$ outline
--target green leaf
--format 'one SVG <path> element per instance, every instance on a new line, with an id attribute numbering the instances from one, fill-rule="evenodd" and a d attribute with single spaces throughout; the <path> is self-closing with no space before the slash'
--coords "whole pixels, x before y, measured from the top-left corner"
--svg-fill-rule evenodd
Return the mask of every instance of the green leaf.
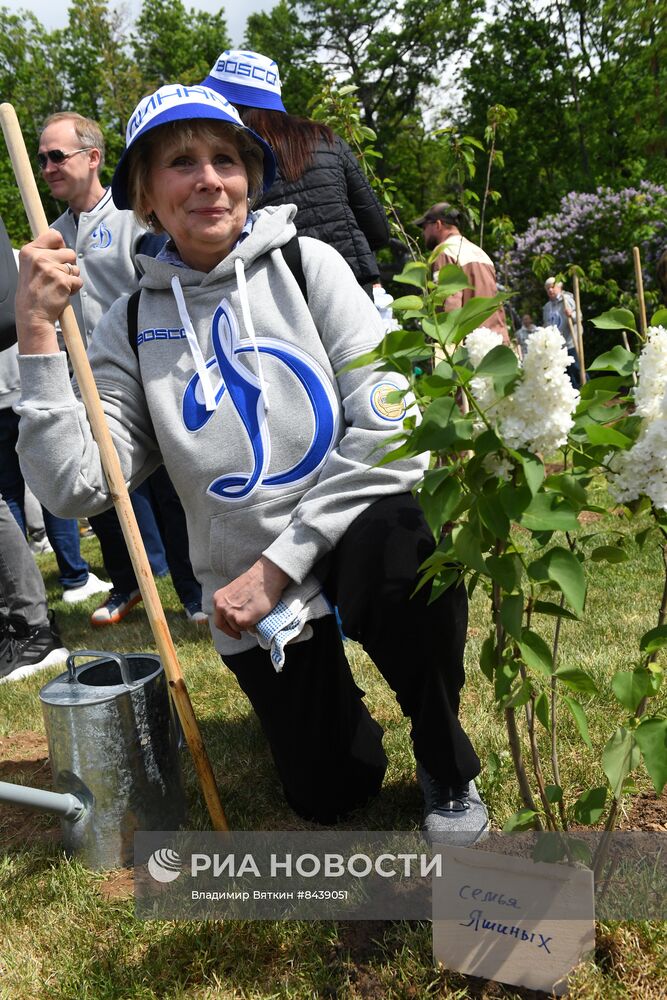
<path id="1" fill-rule="evenodd" d="M 568 501 L 561 499 L 557 494 L 549 493 L 539 493 L 533 499 L 518 521 L 527 529 L 533 531 L 575 531 L 579 528 L 575 511 Z"/>
<path id="2" fill-rule="evenodd" d="M 480 654 L 480 669 L 489 682 L 493 682 L 495 663 L 495 647 L 494 634 L 492 633 L 483 642 Z"/>
<path id="3" fill-rule="evenodd" d="M 498 495 L 501 504 L 510 519 L 514 520 L 518 520 L 531 504 L 532 500 L 530 490 L 526 487 L 516 487 L 508 483 L 500 489 Z"/>
<path id="4" fill-rule="evenodd" d="M 585 432 L 592 445 L 607 445 L 626 449 L 630 447 L 633 441 L 630 438 L 611 427 L 608 427 L 597 424 L 588 424 L 585 428 Z"/>
<path id="5" fill-rule="evenodd" d="M 527 665 L 537 670 L 546 676 L 551 677 L 553 670 L 553 660 L 551 650 L 545 641 L 537 634 L 528 629 L 524 629 L 522 635 L 522 639 L 519 643 L 521 654 L 523 659 Z"/>
<path id="6" fill-rule="evenodd" d="M 575 504 L 580 506 L 586 503 L 587 499 L 587 494 L 585 488 L 573 476 L 563 473 L 564 474 L 550 475 L 545 480 L 545 488 L 561 494 Z"/>
<path id="7" fill-rule="evenodd" d="M 452 295 L 459 291 L 470 288 L 471 286 L 463 270 L 455 264 L 448 264 L 439 269 L 437 281 L 438 288 L 445 293 L 445 297 Z"/>
<path id="8" fill-rule="evenodd" d="M 454 549 L 457 558 L 466 566 L 476 570 L 486 575 L 487 571 L 485 562 L 482 553 L 479 539 L 468 524 L 464 524 L 455 528 L 452 534 Z"/>
<path id="9" fill-rule="evenodd" d="M 576 821 L 584 825 L 593 825 L 601 819 L 605 811 L 608 791 L 606 786 L 599 786 L 587 790 L 580 794 L 573 807 L 573 814 Z"/>
<path id="10" fill-rule="evenodd" d="M 567 841 L 571 857 L 574 862 L 578 862 L 590 868 L 593 862 L 593 853 L 591 847 L 587 842 L 577 838 L 567 836 Z"/>
<path id="11" fill-rule="evenodd" d="M 497 702 L 502 701 L 510 695 L 512 684 L 518 672 L 519 668 L 518 663 L 513 660 L 504 659 L 496 668 L 494 676 L 494 696 Z"/>
<path id="12" fill-rule="evenodd" d="M 548 831 L 540 834 L 534 846 L 531 859 L 535 862 L 556 863 L 566 857 L 565 836 L 559 832 Z"/>
<path id="13" fill-rule="evenodd" d="M 525 450 L 521 450 L 513 453 L 517 455 L 521 463 L 528 488 L 533 496 L 537 493 L 545 477 L 545 471 L 543 462 L 539 457 Z"/>
<path id="14" fill-rule="evenodd" d="M 596 358 L 588 367 L 588 371 L 596 371 L 613 370 L 624 376 L 630 375 L 633 372 L 636 360 L 635 355 L 618 344 L 610 351 L 604 353 Z"/>
<path id="15" fill-rule="evenodd" d="M 635 534 L 635 541 L 640 550 L 643 549 L 644 546 L 653 529 L 651 525 L 651 527 L 644 529 L 640 531 Z"/>
<path id="16" fill-rule="evenodd" d="M 662 648 L 667 645 L 667 625 L 661 625 L 646 632 L 640 639 L 640 648 L 643 652 L 652 653 Z"/>
<path id="17" fill-rule="evenodd" d="M 501 557 L 492 555 L 486 558 L 487 569 L 493 580 L 500 584 L 500 585 L 505 592 L 510 593 L 516 588 L 519 577 L 519 573 L 517 569 L 516 557 L 512 555 L 505 555 Z"/>
<path id="18" fill-rule="evenodd" d="M 423 301 L 418 295 L 407 295 L 393 300 L 392 307 L 393 311 L 413 310 L 418 311 L 422 309 L 423 305 Z"/>
<path id="19" fill-rule="evenodd" d="M 500 619 L 507 632 L 515 639 L 520 640 L 522 633 L 522 627 L 524 604 L 523 595 L 508 595 L 503 598 L 500 613 Z"/>
<path id="20" fill-rule="evenodd" d="M 475 370 L 475 376 L 500 376 L 504 378 L 516 376 L 519 370 L 517 356 L 511 349 L 503 345 L 498 345 L 485 355 Z"/>
<path id="21" fill-rule="evenodd" d="M 469 333 L 485 323 L 508 297 L 504 293 L 491 297 L 474 297 L 470 299 L 459 309 L 453 310 L 448 315 L 451 320 L 451 325 L 456 331 L 454 340 L 458 343 Z"/>
<path id="22" fill-rule="evenodd" d="M 586 593 L 586 581 L 582 565 L 574 554 L 568 549 L 557 546 L 545 553 L 542 559 L 548 578 L 557 585 L 573 609 L 578 615 L 582 615 Z"/>
<path id="23" fill-rule="evenodd" d="M 642 700 L 649 693 L 651 686 L 651 676 L 648 670 L 641 667 L 633 671 L 617 671 L 612 679 L 611 684 L 613 692 L 618 701 L 633 714 Z"/>
<path id="24" fill-rule="evenodd" d="M 602 766 L 616 799 L 621 798 L 624 782 L 627 777 L 638 765 L 640 758 L 640 750 L 636 743 L 634 734 L 620 725 L 604 747 L 602 758 Z"/>
<path id="25" fill-rule="evenodd" d="M 597 688 L 592 678 L 584 671 L 578 668 L 573 667 L 561 666 L 555 672 L 559 680 L 572 690 L 586 694 L 598 694 Z"/>
<path id="26" fill-rule="evenodd" d="M 614 308 L 591 320 L 594 326 L 600 329 L 624 329 L 637 332 L 636 322 L 633 314 L 630 310 L 622 308 Z"/>
<path id="27" fill-rule="evenodd" d="M 545 692 L 543 690 L 539 695 L 535 703 L 535 714 L 541 724 L 548 732 L 551 730 L 549 700 Z"/>
<path id="28" fill-rule="evenodd" d="M 411 444 L 414 455 L 424 451 L 444 451 L 464 447 L 470 444 L 472 439 L 472 417 L 462 417 L 454 399 L 444 395 L 432 401 L 425 410 L 422 422 L 412 434 Z"/>
<path id="29" fill-rule="evenodd" d="M 491 751 L 486 756 L 484 767 L 485 773 L 490 783 L 494 783 L 497 779 L 502 769 L 502 763 L 499 756 L 495 751 Z"/>
<path id="30" fill-rule="evenodd" d="M 514 708 L 521 707 L 527 703 L 530 699 L 532 694 L 532 687 L 530 681 L 526 679 L 521 683 L 519 687 L 512 696 L 505 704 L 505 707 L 510 707 Z"/>
<path id="31" fill-rule="evenodd" d="M 667 308 L 664 307 L 657 310 L 651 317 L 649 325 L 652 326 L 667 326 Z"/>
<path id="32" fill-rule="evenodd" d="M 412 285 L 425 289 L 430 275 L 429 269 L 425 263 L 420 262 L 410 261 L 404 267 L 402 272 L 394 276 L 392 280 L 396 282 Z"/>
<path id="33" fill-rule="evenodd" d="M 461 488 L 457 480 L 451 476 L 437 487 L 434 492 L 430 494 L 423 488 L 419 494 L 419 501 L 429 526 L 435 537 L 439 537 L 442 526 L 448 522 L 461 497 Z"/>
<path id="34" fill-rule="evenodd" d="M 492 496 L 483 496 L 478 499 L 477 508 L 482 522 L 496 538 L 504 540 L 508 536 L 510 528 L 510 523 L 506 514 L 498 502 L 497 498 Z"/>
<path id="35" fill-rule="evenodd" d="M 604 561 L 614 565 L 622 562 L 628 561 L 629 556 L 625 549 L 620 546 L 598 546 L 591 553 L 591 559 L 596 562 Z"/>
<path id="36" fill-rule="evenodd" d="M 522 808 L 511 816 L 506 822 L 503 827 L 503 832 L 507 833 L 512 832 L 517 832 L 529 830 L 535 828 L 535 821 L 538 815 L 536 811 L 528 808 Z"/>
<path id="37" fill-rule="evenodd" d="M 563 797 L 563 790 L 559 785 L 549 784 L 545 786 L 545 791 L 546 797 L 550 804 L 555 804 L 562 801 Z"/>
<path id="38" fill-rule="evenodd" d="M 661 795 L 667 781 L 667 719 L 657 717 L 643 720 L 635 731 L 635 738 L 641 752 L 647 770 L 657 794 Z"/>
<path id="39" fill-rule="evenodd" d="M 566 695 L 562 695 L 562 699 L 572 715 L 584 742 L 592 750 L 592 743 L 590 738 L 586 716 L 583 708 L 577 700 Z"/>
<path id="40" fill-rule="evenodd" d="M 547 615 L 553 617 L 560 617 L 574 621 L 580 621 L 579 617 L 564 607 L 552 602 L 542 601 L 536 601 L 533 605 L 533 612 Z"/>

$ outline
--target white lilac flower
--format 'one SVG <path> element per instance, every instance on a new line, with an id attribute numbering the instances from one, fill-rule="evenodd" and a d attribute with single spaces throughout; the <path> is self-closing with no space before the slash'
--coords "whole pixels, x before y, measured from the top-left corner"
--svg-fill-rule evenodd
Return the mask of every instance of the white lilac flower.
<path id="1" fill-rule="evenodd" d="M 572 363 L 560 332 L 556 327 L 537 328 L 527 339 L 522 376 L 511 396 L 497 399 L 491 379 L 486 377 L 472 378 L 470 386 L 477 402 L 497 428 L 500 436 L 509 447 L 527 449 L 535 453 L 549 454 L 563 445 L 573 424 L 572 415 L 580 395 L 572 386 L 565 369 Z M 501 342 L 501 336 L 481 327 L 464 341 L 471 361 L 477 366 L 486 353 Z M 505 478 L 507 468 L 499 468 L 498 474 Z M 476 430 L 481 429 L 481 422 L 476 422 Z"/>
<path id="2" fill-rule="evenodd" d="M 629 450 L 617 453 L 608 460 L 611 470 L 608 477 L 612 495 L 620 502 L 628 502 L 646 494 L 655 507 L 667 510 L 667 330 L 662 327 L 651 327 L 647 333 L 647 341 L 641 352 L 638 364 L 638 383 L 634 395 L 637 412 L 644 420 L 638 439 Z"/>
<path id="3" fill-rule="evenodd" d="M 486 455 L 483 462 L 483 467 L 487 473 L 508 482 L 511 480 L 513 465 L 509 459 L 502 457 L 497 453 Z"/>
<path id="4" fill-rule="evenodd" d="M 634 394 L 635 407 L 638 414 L 648 420 L 654 419 L 660 414 L 662 401 L 667 385 L 667 330 L 661 326 L 649 328 L 647 332 L 647 341 L 641 352 L 638 364 L 638 384 Z"/>
<path id="5" fill-rule="evenodd" d="M 487 353 L 503 343 L 502 335 L 487 328 L 482 326 L 470 333 L 465 339 L 464 344 L 473 367 L 476 368 Z"/>
<path id="6" fill-rule="evenodd" d="M 484 327 L 479 327 L 467 336 L 464 342 L 472 366 L 476 368 L 488 353 L 503 342 L 502 335 Z M 482 411 L 486 411 L 493 407 L 496 402 L 496 394 L 493 386 L 493 382 L 490 376 L 478 376 L 471 379 L 470 390 Z M 474 422 L 475 432 L 483 430 L 484 422 L 477 416 Z"/>
<path id="7" fill-rule="evenodd" d="M 501 402 L 499 416 L 503 438 L 510 447 L 527 449 L 535 453 L 550 454 L 566 443 L 569 432 L 573 425 L 573 414 L 579 399 L 579 393 L 572 385 L 566 371 L 567 366 L 572 363 L 560 331 L 554 326 L 536 329 L 527 339 L 523 367 L 523 376 L 512 395 Z"/>

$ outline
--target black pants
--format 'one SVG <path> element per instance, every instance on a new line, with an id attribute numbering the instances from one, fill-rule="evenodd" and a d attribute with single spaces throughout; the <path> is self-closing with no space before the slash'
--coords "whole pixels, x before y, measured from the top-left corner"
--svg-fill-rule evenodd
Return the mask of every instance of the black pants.
<path id="1" fill-rule="evenodd" d="M 395 693 L 404 714 L 410 718 L 415 755 L 431 773 L 450 785 L 465 783 L 479 773 L 480 762 L 458 719 L 459 694 L 464 682 L 463 656 L 467 625 L 467 597 L 463 586 L 451 588 L 429 605 L 429 586 L 412 596 L 421 564 L 435 546 L 417 501 L 408 493 L 379 500 L 354 521 L 336 548 L 315 568 L 328 598 L 338 606 L 345 635 L 360 642 Z M 276 674 L 266 651 L 258 648 L 225 658 L 256 711 L 268 740 L 289 804 L 302 817 L 330 824 L 379 792 L 386 767 L 381 727 L 371 718 L 351 674 L 333 615 L 313 623 L 313 639 L 288 646 L 284 670 Z"/>

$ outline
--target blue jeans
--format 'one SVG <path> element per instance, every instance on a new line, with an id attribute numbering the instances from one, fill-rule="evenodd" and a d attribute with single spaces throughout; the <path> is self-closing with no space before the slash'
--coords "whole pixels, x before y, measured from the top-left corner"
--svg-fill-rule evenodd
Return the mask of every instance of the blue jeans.
<path id="1" fill-rule="evenodd" d="M 25 536 L 26 530 L 24 501 L 25 497 L 25 484 L 20 468 L 16 452 L 19 418 L 11 408 L 2 408 L 0 412 L 0 491 Z M 64 519 L 55 516 L 42 506 L 46 534 L 53 548 L 60 573 L 59 581 L 63 588 L 75 588 L 83 585 L 88 581 L 89 567 L 81 555 L 78 521 L 74 519 Z"/>
<path id="2" fill-rule="evenodd" d="M 159 577 L 165 576 L 169 573 L 169 569 L 162 537 L 156 520 L 150 493 L 147 483 L 142 483 L 130 496 L 131 501 L 153 574 Z"/>

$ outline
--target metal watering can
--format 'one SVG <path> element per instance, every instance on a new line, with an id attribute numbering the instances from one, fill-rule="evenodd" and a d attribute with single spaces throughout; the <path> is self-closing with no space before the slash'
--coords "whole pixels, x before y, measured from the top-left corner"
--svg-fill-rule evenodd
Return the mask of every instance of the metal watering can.
<path id="1" fill-rule="evenodd" d="M 60 814 L 64 849 L 94 871 L 131 865 L 133 858 L 133 838 L 135 830 L 174 830 L 185 824 L 186 812 L 179 758 L 180 729 L 170 705 L 167 681 L 158 655 L 122 654 L 83 650 L 71 654 L 67 660 L 67 671 L 46 684 L 40 691 L 55 792 L 0 782 L 0 800 Z M 76 659 L 94 656 L 94 661 L 76 667 Z"/>

